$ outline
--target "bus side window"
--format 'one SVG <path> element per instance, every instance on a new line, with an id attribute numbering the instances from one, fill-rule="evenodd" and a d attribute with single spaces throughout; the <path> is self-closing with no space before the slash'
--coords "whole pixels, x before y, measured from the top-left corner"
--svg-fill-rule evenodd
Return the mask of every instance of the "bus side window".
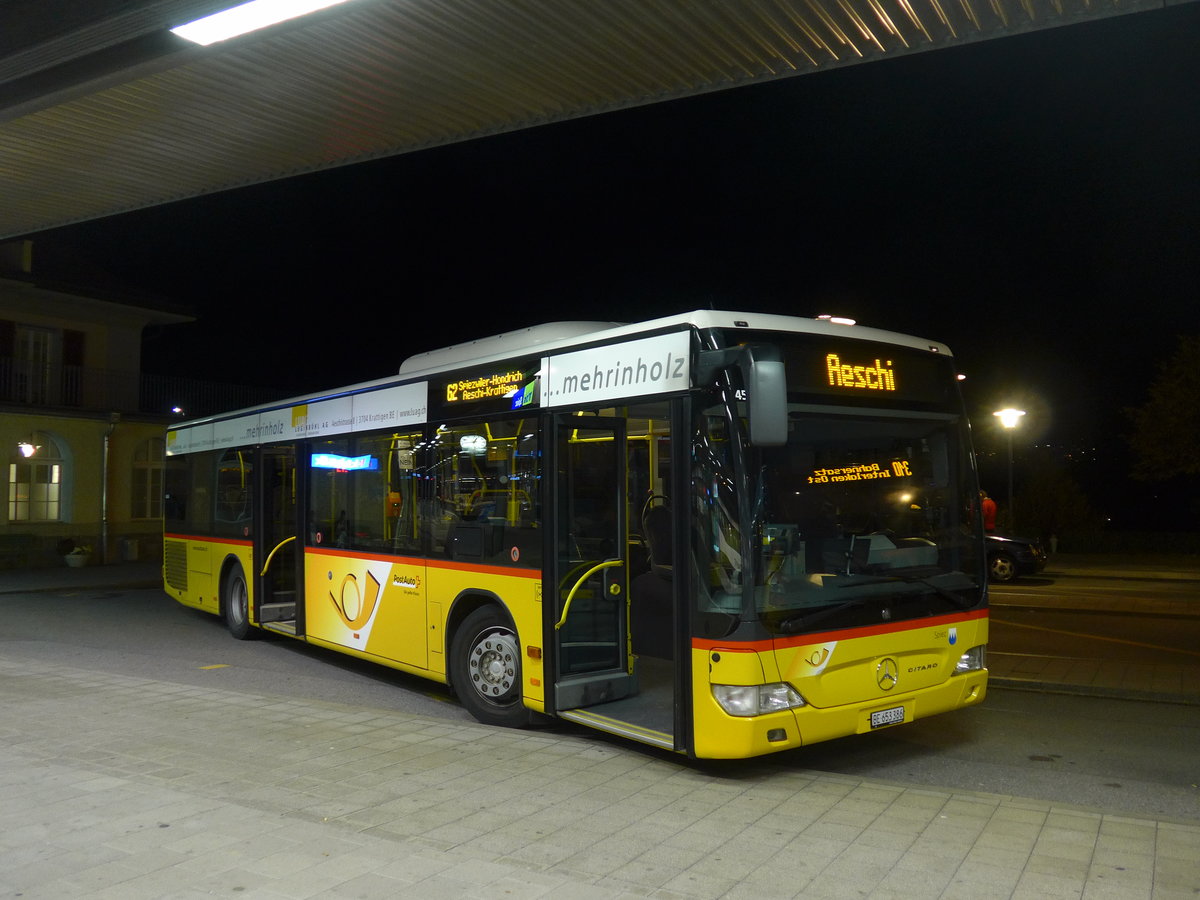
<path id="1" fill-rule="evenodd" d="M 243 451 L 231 450 L 225 452 L 217 463 L 215 475 L 214 517 L 215 533 L 244 537 L 252 525 L 253 467 L 251 453 Z"/>
<path id="2" fill-rule="evenodd" d="M 384 532 L 392 552 L 411 554 L 420 553 L 422 528 L 418 493 L 422 484 L 416 473 L 416 448 L 423 440 L 420 432 L 390 434 L 377 445 L 378 455 L 381 460 L 381 474 L 384 483 L 380 485 L 384 516 Z"/>
<path id="3" fill-rule="evenodd" d="M 379 433 L 360 437 L 331 440 L 314 445 L 310 475 L 310 506 L 307 539 L 311 545 L 380 553 L 414 553 L 420 549 L 420 523 L 415 493 L 411 446 L 419 436 Z"/>
<path id="4" fill-rule="evenodd" d="M 507 419 L 477 421 L 439 427 L 429 446 L 428 468 L 432 476 L 433 521 L 427 524 L 431 535 L 432 554 L 456 560 L 483 562 L 494 565 L 540 566 L 541 548 L 539 522 L 539 459 L 534 421 L 521 417 Z"/>

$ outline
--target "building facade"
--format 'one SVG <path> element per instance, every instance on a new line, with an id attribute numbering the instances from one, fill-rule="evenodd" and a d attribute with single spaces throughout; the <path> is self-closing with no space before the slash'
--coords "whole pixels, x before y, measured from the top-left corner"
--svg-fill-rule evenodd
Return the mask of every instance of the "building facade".
<path id="1" fill-rule="evenodd" d="M 0 485 L 0 569 L 63 565 L 68 551 L 93 565 L 161 556 L 161 507 L 164 431 L 171 414 L 169 393 L 153 390 L 140 371 L 142 331 L 149 325 L 170 325 L 193 321 L 189 315 L 40 278 L 34 275 L 31 241 L 0 245 L 0 450 L 7 464 Z"/>

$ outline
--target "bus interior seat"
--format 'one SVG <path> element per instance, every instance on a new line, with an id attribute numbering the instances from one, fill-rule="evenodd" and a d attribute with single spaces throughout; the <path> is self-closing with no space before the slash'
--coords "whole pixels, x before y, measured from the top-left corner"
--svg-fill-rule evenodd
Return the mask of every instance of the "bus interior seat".
<path id="1" fill-rule="evenodd" d="M 628 570 L 632 578 L 649 570 L 649 555 L 643 537 L 639 534 L 630 534 L 627 544 L 627 556 Z"/>
<path id="2" fill-rule="evenodd" d="M 651 570 L 669 578 L 671 572 L 672 526 L 670 509 L 666 506 L 657 506 L 648 510 L 643 518 L 643 533 Z"/>
<path id="3" fill-rule="evenodd" d="M 672 572 L 671 561 L 672 533 L 671 512 L 668 506 L 657 506 L 648 510 L 643 518 L 643 534 L 649 560 L 649 570 L 635 577 L 631 584 L 631 636 L 634 654 L 667 659 L 673 658 L 671 635 L 673 619 L 672 610 Z"/>
<path id="4" fill-rule="evenodd" d="M 447 535 L 446 546 L 449 558 L 457 560 L 479 560 L 489 558 L 497 554 L 501 547 L 503 535 L 503 525 L 482 521 L 461 521 L 454 524 Z"/>

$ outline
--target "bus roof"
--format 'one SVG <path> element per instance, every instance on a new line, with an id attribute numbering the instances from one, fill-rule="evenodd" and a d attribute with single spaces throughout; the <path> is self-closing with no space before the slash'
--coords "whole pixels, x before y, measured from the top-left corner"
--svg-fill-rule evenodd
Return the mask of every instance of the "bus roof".
<path id="1" fill-rule="evenodd" d="M 894 344 L 949 356 L 951 352 L 946 345 L 914 336 L 856 325 L 837 324 L 822 319 L 726 310 L 697 310 L 631 324 L 597 321 L 565 321 L 544 324 L 417 354 L 405 360 L 395 375 L 209 416 L 172 424 L 168 431 L 207 422 L 222 421 L 259 411 L 275 410 L 380 388 L 432 375 L 468 364 L 482 364 L 510 358 L 576 348 L 588 344 L 603 344 L 649 334 L 676 331 L 686 328 L 770 331 L 817 334 Z"/>
<path id="2" fill-rule="evenodd" d="M 651 332 L 676 330 L 685 327 L 760 330 L 824 334 L 903 345 L 951 356 L 949 348 L 943 344 L 908 335 L 854 325 L 837 324 L 820 319 L 734 311 L 698 310 L 635 323 L 563 321 L 534 326 L 414 355 L 400 365 L 399 374 L 407 378 L 435 373 L 467 364 L 483 363 L 541 352 L 578 347 L 581 343 L 604 343 Z"/>
<path id="3" fill-rule="evenodd" d="M 431 372 L 446 368 L 502 357 L 526 355 L 535 350 L 566 344 L 577 344 L 580 337 L 587 334 L 601 333 L 621 327 L 623 323 L 613 322 L 588 322 L 564 321 L 542 324 L 416 354 L 403 361 L 398 372 L 403 376 L 418 372 Z"/>

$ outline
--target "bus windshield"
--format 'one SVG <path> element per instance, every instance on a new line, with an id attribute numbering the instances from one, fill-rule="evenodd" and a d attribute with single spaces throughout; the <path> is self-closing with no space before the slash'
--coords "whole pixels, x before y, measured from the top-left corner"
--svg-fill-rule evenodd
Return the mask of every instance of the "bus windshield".
<path id="1" fill-rule="evenodd" d="M 827 621 L 839 625 L 911 618 L 974 607 L 981 601 L 979 546 L 961 507 L 970 487 L 959 480 L 966 467 L 956 464 L 953 422 L 880 418 L 801 417 L 787 447 L 765 451 L 762 473 L 761 551 L 756 602 L 765 620 L 784 632 L 809 631 Z"/>
<path id="2" fill-rule="evenodd" d="M 744 443 L 741 402 L 710 406 L 699 415 L 692 478 L 698 613 L 701 626 L 728 632 L 752 621 L 776 635 L 801 634 L 915 619 L 978 608 L 986 601 L 980 525 L 973 513 L 976 491 L 965 420 L 951 411 L 832 407 L 791 403 L 786 445 L 758 449 Z"/>

